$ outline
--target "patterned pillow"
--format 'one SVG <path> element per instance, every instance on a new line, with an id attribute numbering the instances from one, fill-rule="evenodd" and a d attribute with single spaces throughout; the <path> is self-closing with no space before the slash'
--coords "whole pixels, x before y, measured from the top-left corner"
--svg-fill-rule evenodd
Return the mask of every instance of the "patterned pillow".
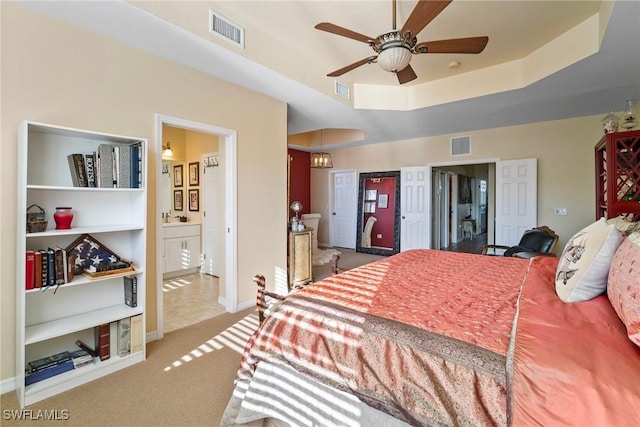
<path id="1" fill-rule="evenodd" d="M 633 220 L 628 218 L 624 215 L 620 215 L 619 217 L 613 218 L 607 220 L 607 224 L 611 224 L 615 225 L 618 230 L 625 235 L 628 235 L 636 231 L 640 231 L 640 221 L 634 223 Z"/>
<path id="2" fill-rule="evenodd" d="M 608 279 L 607 293 L 612 306 L 627 329 L 627 333 L 631 341 L 640 347 L 640 230 L 627 237 L 618 249 L 612 261 Z"/>
<path id="3" fill-rule="evenodd" d="M 601 219 L 583 229 L 574 235 L 566 244 L 557 267 L 555 285 L 557 294 L 563 302 L 576 302 L 589 300 L 603 293 L 606 288 L 611 261 L 623 238 L 614 225 L 608 225 L 605 218 Z"/>

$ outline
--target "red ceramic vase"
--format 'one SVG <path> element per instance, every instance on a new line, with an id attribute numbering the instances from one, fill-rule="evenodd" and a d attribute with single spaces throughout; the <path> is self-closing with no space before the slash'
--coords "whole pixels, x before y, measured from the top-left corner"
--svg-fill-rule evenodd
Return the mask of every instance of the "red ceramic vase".
<path id="1" fill-rule="evenodd" d="M 56 229 L 70 229 L 72 220 L 74 215 L 71 207 L 56 207 L 56 211 L 53 215 L 56 225 Z"/>

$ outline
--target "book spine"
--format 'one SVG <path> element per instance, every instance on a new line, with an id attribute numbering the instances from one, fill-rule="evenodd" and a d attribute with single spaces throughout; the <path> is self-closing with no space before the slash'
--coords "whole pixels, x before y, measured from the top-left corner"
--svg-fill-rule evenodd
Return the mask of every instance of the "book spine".
<path id="1" fill-rule="evenodd" d="M 141 145 L 142 144 L 138 143 L 130 146 L 131 151 L 130 156 L 130 163 L 131 161 L 130 170 L 130 176 L 131 188 L 140 188 L 141 186 L 140 180 L 141 176 L 140 168 L 141 164 Z"/>
<path id="2" fill-rule="evenodd" d="M 111 144 L 100 144 L 98 147 L 99 169 L 98 173 L 99 179 L 99 186 L 102 188 L 108 188 L 113 187 L 113 181 L 114 177 L 113 172 L 114 165 L 113 158 L 113 148 Z"/>
<path id="3" fill-rule="evenodd" d="M 125 318 L 118 320 L 118 340 L 117 338 L 118 346 L 118 355 L 121 357 L 127 356 L 130 352 L 130 318 Z"/>
<path id="4" fill-rule="evenodd" d="M 124 284 L 124 288 L 125 304 L 131 307 L 137 307 L 137 276 L 124 276 L 123 278 Z"/>
<path id="5" fill-rule="evenodd" d="M 34 288 L 40 288 L 42 284 L 42 253 L 39 251 L 34 251 Z"/>
<path id="6" fill-rule="evenodd" d="M 25 266 L 25 289 L 29 290 L 34 288 L 35 262 L 35 253 L 31 250 L 26 251 Z"/>
<path id="7" fill-rule="evenodd" d="M 55 267 L 55 251 L 51 248 L 47 248 L 47 286 L 42 290 L 46 290 L 46 287 L 55 286 L 56 282 Z"/>
<path id="8" fill-rule="evenodd" d="M 55 268 L 54 266 L 55 274 L 55 285 L 60 285 L 65 283 L 65 266 L 63 250 L 57 246 L 54 250 Z"/>
<path id="9" fill-rule="evenodd" d="M 132 354 L 139 352 L 143 350 L 143 328 L 142 315 L 132 316 L 130 321 L 131 325 L 130 334 L 130 350 Z"/>
<path id="10" fill-rule="evenodd" d="M 87 181 L 88 187 L 96 187 L 97 185 L 96 181 L 95 164 L 95 153 L 91 154 L 84 155 L 85 167 L 87 174 Z"/>
<path id="11" fill-rule="evenodd" d="M 110 358 L 110 331 L 109 322 L 95 327 L 95 344 L 98 355 L 101 360 L 106 360 Z"/>
<path id="12" fill-rule="evenodd" d="M 114 146 L 112 147 L 113 151 L 113 161 L 112 176 L 113 188 L 117 188 L 118 187 L 118 183 L 120 166 L 120 147 L 118 146 Z"/>
<path id="13" fill-rule="evenodd" d="M 73 185 L 76 187 L 88 187 L 87 175 L 85 170 L 84 157 L 82 154 L 77 153 L 75 154 L 71 154 L 67 156 L 68 161 Z"/>
<path id="14" fill-rule="evenodd" d="M 109 324 L 110 328 L 110 351 L 111 357 L 113 357 L 117 356 L 118 348 L 118 322 L 114 321 Z"/>
<path id="15" fill-rule="evenodd" d="M 31 361 L 27 364 L 29 372 L 34 373 L 57 365 L 71 360 L 71 352 L 65 351 L 53 355 Z"/>
<path id="16" fill-rule="evenodd" d="M 117 183 L 119 188 L 127 188 L 131 187 L 131 160 L 132 156 L 131 154 L 132 146 L 128 145 L 123 145 L 118 147 L 118 172 Z"/>
<path id="17" fill-rule="evenodd" d="M 42 249 L 38 251 L 41 255 L 42 260 L 41 271 L 41 275 L 40 279 L 36 278 L 36 280 L 40 280 L 40 285 L 37 287 L 46 287 L 47 285 L 48 273 L 48 259 L 47 250 L 43 249 Z"/>

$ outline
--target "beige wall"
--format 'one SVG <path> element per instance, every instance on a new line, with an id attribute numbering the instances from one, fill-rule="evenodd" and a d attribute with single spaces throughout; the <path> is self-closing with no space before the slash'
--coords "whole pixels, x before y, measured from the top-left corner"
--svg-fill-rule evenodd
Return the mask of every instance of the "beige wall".
<path id="1" fill-rule="evenodd" d="M 15 235 L 16 211 L 16 176 L 17 128 L 24 119 L 88 130 L 147 138 L 149 142 L 148 196 L 147 299 L 147 331 L 156 329 L 156 222 L 160 215 L 156 213 L 155 179 L 159 154 L 155 148 L 155 113 L 237 130 L 238 182 L 238 301 L 243 302 L 256 298 L 252 278 L 256 272 L 265 272 L 270 283 L 274 283 L 276 273 L 286 270 L 286 244 L 274 246 L 274 242 L 286 242 L 286 228 L 281 225 L 286 213 L 286 104 L 218 80 L 207 75 L 142 52 L 31 11 L 15 3 L 0 2 L 2 47 L 1 83 L 2 121 L 1 140 L 2 148 L 0 229 L 2 237 L 0 260 L 1 330 L 1 380 L 15 376 Z"/>
<path id="2" fill-rule="evenodd" d="M 560 235 L 559 251 L 574 233 L 595 219 L 595 205 L 594 146 L 602 136 L 601 115 L 587 117 L 476 131 L 396 142 L 332 150 L 334 170 L 355 169 L 359 172 L 367 172 L 397 170 L 403 167 L 455 162 L 465 163 L 471 160 L 538 158 L 538 223 L 548 225 Z M 322 213 L 322 222 L 319 227 L 319 242 L 329 242 L 328 227 L 329 212 L 328 207 L 329 171 L 316 169 L 311 172 L 312 211 Z M 472 155 L 450 157 L 450 137 L 470 134 L 472 143 Z M 569 215 L 565 216 L 554 216 L 554 207 L 567 207 Z"/>

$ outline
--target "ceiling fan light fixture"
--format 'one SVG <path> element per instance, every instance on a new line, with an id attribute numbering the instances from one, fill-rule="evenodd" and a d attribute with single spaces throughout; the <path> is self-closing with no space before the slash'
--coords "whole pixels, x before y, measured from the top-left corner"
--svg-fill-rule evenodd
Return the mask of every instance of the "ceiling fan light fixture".
<path id="1" fill-rule="evenodd" d="M 377 60 L 378 65 L 384 70 L 390 72 L 396 72 L 405 69 L 409 64 L 411 60 L 412 54 L 408 48 L 402 45 L 397 45 L 395 46 L 391 46 L 386 48 L 379 53 Z"/>

